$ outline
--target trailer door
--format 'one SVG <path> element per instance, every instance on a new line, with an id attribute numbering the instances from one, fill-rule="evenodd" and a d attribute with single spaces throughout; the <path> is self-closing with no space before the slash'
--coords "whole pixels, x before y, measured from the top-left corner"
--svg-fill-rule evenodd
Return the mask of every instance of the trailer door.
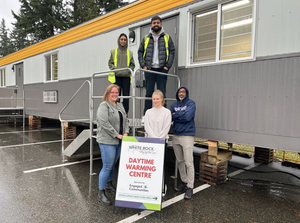
<path id="1" fill-rule="evenodd" d="M 15 71 L 16 79 L 17 93 L 16 97 L 18 98 L 17 103 L 17 107 L 23 107 L 23 100 L 20 99 L 23 98 L 23 85 L 24 81 L 23 76 L 23 63 L 20 63 L 15 65 L 16 73 Z"/>

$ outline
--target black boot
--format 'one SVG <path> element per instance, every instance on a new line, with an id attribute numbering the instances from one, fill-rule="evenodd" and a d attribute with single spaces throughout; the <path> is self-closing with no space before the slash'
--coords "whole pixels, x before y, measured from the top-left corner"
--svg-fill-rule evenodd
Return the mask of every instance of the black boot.
<path id="1" fill-rule="evenodd" d="M 97 197 L 99 202 L 100 202 L 105 205 L 111 205 L 112 203 L 108 197 L 106 196 L 105 191 L 106 190 L 99 190 L 98 197 Z"/>
<path id="2" fill-rule="evenodd" d="M 112 181 L 108 181 L 110 182 L 107 182 L 105 190 L 108 192 L 111 192 L 116 193 L 116 188 L 113 186 Z"/>

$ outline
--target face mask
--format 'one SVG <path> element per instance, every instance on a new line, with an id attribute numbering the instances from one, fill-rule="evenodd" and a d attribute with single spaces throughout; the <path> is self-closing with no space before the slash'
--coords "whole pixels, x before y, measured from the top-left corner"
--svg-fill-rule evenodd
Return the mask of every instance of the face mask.
<path id="1" fill-rule="evenodd" d="M 162 27 L 152 27 L 152 29 L 151 27 L 152 31 L 157 32 L 161 31 Z"/>

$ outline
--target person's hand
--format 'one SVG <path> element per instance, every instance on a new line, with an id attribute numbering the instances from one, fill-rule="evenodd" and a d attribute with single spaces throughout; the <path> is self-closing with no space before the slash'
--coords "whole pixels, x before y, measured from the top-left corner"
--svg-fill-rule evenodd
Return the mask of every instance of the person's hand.
<path id="1" fill-rule="evenodd" d="M 143 69 L 146 70 L 147 70 L 147 66 L 144 66 Z"/>
<path id="2" fill-rule="evenodd" d="M 165 70 L 169 70 L 168 67 L 164 66 L 163 69 Z"/>
<path id="3" fill-rule="evenodd" d="M 118 140 L 119 138 L 121 141 L 123 136 L 120 134 L 118 134 L 117 136 Z"/>
<path id="4" fill-rule="evenodd" d="M 128 133 L 126 133 L 122 136 L 128 136 Z"/>

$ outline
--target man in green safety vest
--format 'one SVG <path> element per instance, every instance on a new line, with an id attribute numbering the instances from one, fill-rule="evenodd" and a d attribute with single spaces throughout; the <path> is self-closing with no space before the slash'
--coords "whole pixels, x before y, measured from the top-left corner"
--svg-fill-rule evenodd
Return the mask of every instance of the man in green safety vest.
<path id="1" fill-rule="evenodd" d="M 135 65 L 133 57 L 133 52 L 128 49 L 127 50 L 128 44 L 128 39 L 126 34 L 122 33 L 119 37 L 117 42 L 118 44 L 118 48 L 111 50 L 110 59 L 109 57 L 108 65 L 111 70 L 129 67 L 132 71 L 133 69 L 134 71 Z M 123 96 L 129 96 L 130 91 L 131 77 L 131 72 L 128 70 L 121 70 L 123 71 L 109 72 L 108 80 L 109 82 L 117 84 L 120 88 L 119 93 L 119 95 L 123 94 Z M 126 112 L 127 114 L 129 110 L 129 99 L 123 99 L 123 105 Z"/>
<path id="2" fill-rule="evenodd" d="M 149 34 L 145 36 L 142 40 L 138 50 L 138 58 L 141 68 L 158 72 L 167 73 L 171 67 L 173 63 L 175 56 L 175 48 L 172 40 L 170 36 L 164 32 L 162 25 L 162 19 L 158 16 L 154 16 L 151 20 L 151 28 Z M 157 89 L 161 90 L 166 97 L 166 88 L 167 76 L 153 73 L 145 72 L 146 97 L 151 97 L 154 91 L 155 83 L 157 84 Z M 152 100 L 146 100 L 145 102 L 144 115 L 147 109 L 152 108 Z"/>

